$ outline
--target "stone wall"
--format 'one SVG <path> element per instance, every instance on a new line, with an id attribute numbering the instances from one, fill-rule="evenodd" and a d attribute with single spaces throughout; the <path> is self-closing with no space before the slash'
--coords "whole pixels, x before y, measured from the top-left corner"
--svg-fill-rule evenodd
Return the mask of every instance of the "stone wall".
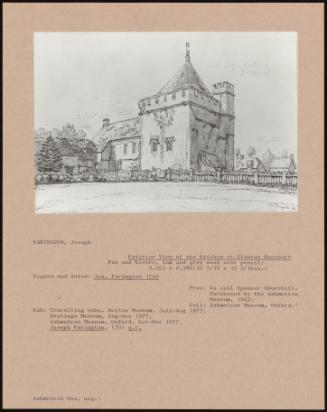
<path id="1" fill-rule="evenodd" d="M 72 173 L 73 175 L 77 175 L 79 172 L 78 168 L 79 162 L 78 157 L 76 156 L 62 156 L 62 159 L 63 165 L 61 169 L 58 173 L 59 174 L 63 173 L 64 175 L 66 172 L 66 167 L 72 168 Z"/>
<path id="2" fill-rule="evenodd" d="M 163 169 L 171 168 L 175 169 L 182 168 L 190 168 L 189 155 L 189 106 L 185 105 L 181 105 L 173 108 L 165 108 L 152 112 L 142 114 L 141 141 L 141 168 L 144 169 L 158 168 Z M 153 150 L 153 144 L 156 144 L 158 150 Z M 169 142 L 171 143 L 170 150 L 167 150 Z"/>
<path id="3" fill-rule="evenodd" d="M 205 165 L 209 167 L 220 168 L 229 170 L 233 170 L 234 152 L 234 143 L 233 118 L 224 114 L 215 113 L 192 105 L 190 113 L 191 145 L 190 168 L 198 170 Z"/>
<path id="4" fill-rule="evenodd" d="M 101 169 L 109 170 L 128 169 L 138 167 L 140 167 L 140 137 L 134 137 L 132 138 L 109 141 L 107 145 L 104 148 L 101 154 Z"/>

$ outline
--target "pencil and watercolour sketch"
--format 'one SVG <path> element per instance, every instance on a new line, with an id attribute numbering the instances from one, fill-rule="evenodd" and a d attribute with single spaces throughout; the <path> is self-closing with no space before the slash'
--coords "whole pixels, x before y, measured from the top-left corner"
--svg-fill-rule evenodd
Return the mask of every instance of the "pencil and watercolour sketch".
<path id="1" fill-rule="evenodd" d="M 36 213 L 195 212 L 288 212 L 297 210 L 297 82 L 296 33 L 34 33 L 35 90 L 35 191 Z"/>

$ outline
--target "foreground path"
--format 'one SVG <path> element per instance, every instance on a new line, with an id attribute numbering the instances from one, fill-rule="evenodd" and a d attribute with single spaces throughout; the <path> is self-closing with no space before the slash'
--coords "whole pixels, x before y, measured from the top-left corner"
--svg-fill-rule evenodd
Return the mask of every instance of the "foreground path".
<path id="1" fill-rule="evenodd" d="M 111 213 L 160 212 L 254 212 L 291 211 L 297 211 L 297 193 L 293 191 L 287 191 L 283 189 L 258 187 L 242 185 L 228 185 L 212 183 L 195 183 L 191 182 L 171 183 L 130 183 L 90 183 L 43 185 L 36 187 L 35 194 L 36 213 Z"/>

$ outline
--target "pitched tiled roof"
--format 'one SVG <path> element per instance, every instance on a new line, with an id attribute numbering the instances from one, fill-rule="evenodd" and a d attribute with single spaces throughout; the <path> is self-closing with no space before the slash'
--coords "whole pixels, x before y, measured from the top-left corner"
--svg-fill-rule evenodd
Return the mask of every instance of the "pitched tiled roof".
<path id="1" fill-rule="evenodd" d="M 239 168 L 243 169 L 247 169 L 250 161 L 251 163 L 252 161 L 252 168 L 255 169 L 265 169 L 265 168 L 260 158 L 256 157 L 251 158 L 249 157 L 246 158 L 239 161 Z"/>
<path id="2" fill-rule="evenodd" d="M 284 169 L 288 169 L 289 167 L 291 162 L 290 158 L 281 158 L 275 157 L 272 161 L 270 168 L 279 169 L 277 168 Z"/>
<path id="3" fill-rule="evenodd" d="M 89 147 L 95 151 L 96 148 L 94 143 L 87 139 L 71 139 L 55 137 L 54 139 L 57 144 L 60 151 L 63 156 L 75 156 L 84 155 L 87 148 Z M 41 138 L 37 137 L 39 138 L 35 138 L 35 153 L 39 152 L 43 144 L 46 140 L 46 138 Z"/>
<path id="4" fill-rule="evenodd" d="M 203 82 L 194 68 L 190 61 L 186 61 L 183 65 L 167 83 L 163 87 L 158 93 L 159 94 L 171 93 L 172 92 L 181 89 L 186 89 L 192 87 L 206 94 L 211 94 Z"/>
<path id="5" fill-rule="evenodd" d="M 128 119 L 112 123 L 107 126 L 100 129 L 93 138 L 92 140 L 100 151 L 104 148 L 108 141 L 117 140 L 117 139 L 137 137 L 140 136 L 140 129 L 141 125 L 139 116 L 137 117 Z"/>
<path id="6" fill-rule="evenodd" d="M 88 148 L 90 148 L 96 150 L 96 148 L 95 143 L 88 139 L 81 139 L 75 138 L 73 139 L 68 139 L 70 145 L 74 147 L 76 150 L 80 151 L 84 151 Z"/>

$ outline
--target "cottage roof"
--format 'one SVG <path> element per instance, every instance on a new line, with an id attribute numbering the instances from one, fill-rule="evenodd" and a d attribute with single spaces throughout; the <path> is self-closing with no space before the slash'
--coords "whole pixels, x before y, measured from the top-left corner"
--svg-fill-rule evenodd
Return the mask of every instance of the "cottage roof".
<path id="1" fill-rule="evenodd" d="M 290 158 L 286 158 L 274 157 L 270 166 L 270 168 L 279 169 L 288 169 L 290 165 L 291 161 Z"/>
<path id="2" fill-rule="evenodd" d="M 247 169 L 249 164 L 251 164 L 248 162 L 252 162 L 252 169 L 259 169 L 260 167 L 264 168 L 264 166 L 260 158 L 256 157 L 247 157 L 239 161 L 239 167 L 242 169 Z"/>
<path id="3" fill-rule="evenodd" d="M 206 94 L 211 94 L 201 79 L 190 61 L 186 61 L 182 66 L 166 84 L 159 90 L 158 94 L 164 94 L 173 92 L 182 89 L 193 88 L 197 90 Z"/>
<path id="4" fill-rule="evenodd" d="M 95 150 L 96 148 L 95 143 L 88 139 L 81 139 L 75 138 L 73 139 L 69 139 L 69 143 L 73 146 L 78 150 L 84 151 L 88 148 L 94 149 Z"/>
<path id="5" fill-rule="evenodd" d="M 102 151 L 105 146 L 109 141 L 126 138 L 140 137 L 140 128 L 141 126 L 139 117 L 136 117 L 112 123 L 100 129 L 92 139 L 97 146 L 98 150 Z"/>
<path id="6" fill-rule="evenodd" d="M 63 156 L 77 156 L 84 153 L 84 151 L 89 144 L 94 145 L 94 143 L 89 140 L 85 139 L 76 139 L 77 141 L 72 140 L 74 139 L 60 138 L 54 138 L 60 151 Z M 46 138 L 35 138 L 35 152 L 37 153 L 41 150 L 42 145 L 46 140 Z M 94 149 L 95 151 L 95 146 Z"/>

